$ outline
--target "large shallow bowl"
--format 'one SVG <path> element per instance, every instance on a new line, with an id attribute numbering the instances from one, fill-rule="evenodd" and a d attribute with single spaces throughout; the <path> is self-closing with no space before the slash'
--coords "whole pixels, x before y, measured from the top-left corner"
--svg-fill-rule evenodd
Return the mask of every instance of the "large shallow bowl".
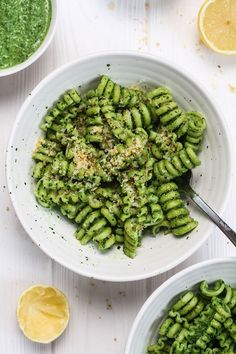
<path id="1" fill-rule="evenodd" d="M 230 258 L 218 259 L 202 262 L 187 268 L 173 276 L 161 285 L 146 301 L 139 312 L 134 322 L 130 333 L 128 339 L 126 347 L 125 354 L 146 354 L 147 350 L 147 346 L 155 341 L 159 327 L 166 315 L 168 310 L 173 303 L 173 299 L 182 292 L 192 288 L 196 284 L 203 280 L 205 280 L 210 283 L 214 282 L 215 280 L 222 279 L 235 288 L 236 286 L 236 275 L 235 271 L 236 267 L 236 257 Z"/>
<path id="2" fill-rule="evenodd" d="M 96 84 L 100 75 L 107 74 L 113 79 L 124 85 L 147 83 L 148 86 L 165 85 L 171 88 L 177 101 L 185 109 L 194 109 L 202 111 L 206 115 L 208 126 L 206 136 L 200 156 L 202 163 L 194 172 L 194 186 L 204 198 L 218 213 L 224 208 L 230 187 L 231 175 L 231 159 L 228 138 L 223 117 L 219 113 L 211 99 L 197 82 L 182 69 L 176 68 L 176 64 L 171 64 L 160 58 L 134 53 L 115 52 L 90 56 L 65 66 L 54 72 L 40 83 L 25 102 L 18 115 L 10 140 L 7 157 L 7 170 L 8 184 L 13 204 L 19 219 L 27 232 L 38 246 L 53 259 L 75 272 L 88 276 L 100 279 L 114 281 L 128 281 L 147 278 L 168 270 L 183 261 L 199 248 L 212 231 L 212 225 L 206 217 L 197 210 L 192 209 L 192 213 L 199 221 L 199 228 L 186 237 L 178 238 L 171 236 L 146 237 L 138 251 L 137 257 L 133 260 L 126 257 L 120 249 L 115 248 L 103 255 L 91 245 L 81 246 L 74 236 L 75 226 L 59 216 L 56 212 L 44 208 L 37 204 L 33 194 L 34 182 L 31 176 L 33 163 L 31 157 L 37 139 L 40 134 L 39 124 L 47 109 L 67 89 L 78 86 L 84 91 Z"/>
<path id="3" fill-rule="evenodd" d="M 18 72 L 26 68 L 36 61 L 46 50 L 50 44 L 52 40 L 55 33 L 57 18 L 57 0 L 51 0 L 52 10 L 52 14 L 51 21 L 49 26 L 48 31 L 44 39 L 41 44 L 37 49 L 28 59 L 21 63 L 5 69 L 0 69 L 0 77 L 7 76 Z"/>

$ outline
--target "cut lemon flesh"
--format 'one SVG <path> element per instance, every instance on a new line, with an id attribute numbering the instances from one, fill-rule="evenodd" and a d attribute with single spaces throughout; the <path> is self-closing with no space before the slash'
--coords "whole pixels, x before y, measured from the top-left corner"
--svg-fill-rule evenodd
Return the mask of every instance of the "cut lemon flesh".
<path id="1" fill-rule="evenodd" d="M 17 315 L 19 325 L 25 336 L 30 340 L 41 343 L 50 343 L 63 333 L 68 323 L 69 317 L 69 307 L 67 299 L 61 291 L 54 287 L 43 285 L 35 285 L 25 290 L 21 295 L 18 302 Z"/>
<path id="2" fill-rule="evenodd" d="M 198 26 L 201 38 L 204 43 L 210 48 L 215 51 L 219 53 L 230 55 L 236 55 L 236 0 L 206 0 L 202 6 L 199 12 L 198 17 Z"/>

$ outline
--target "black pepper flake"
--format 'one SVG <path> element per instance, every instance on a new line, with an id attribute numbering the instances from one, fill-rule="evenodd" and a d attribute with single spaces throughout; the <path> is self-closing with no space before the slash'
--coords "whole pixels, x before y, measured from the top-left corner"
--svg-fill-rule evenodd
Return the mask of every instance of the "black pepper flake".
<path id="1" fill-rule="evenodd" d="M 15 151 L 18 151 L 18 148 L 16 146 Z"/>
<path id="2" fill-rule="evenodd" d="M 221 68 L 221 65 L 217 65 L 218 68 Z"/>
<path id="3" fill-rule="evenodd" d="M 121 246 L 117 246 L 118 251 L 120 248 L 121 250 Z"/>

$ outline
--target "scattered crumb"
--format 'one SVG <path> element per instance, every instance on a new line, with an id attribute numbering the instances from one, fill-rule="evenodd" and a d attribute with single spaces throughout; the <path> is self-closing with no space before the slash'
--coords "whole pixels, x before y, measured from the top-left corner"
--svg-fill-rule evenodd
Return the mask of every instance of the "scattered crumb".
<path id="1" fill-rule="evenodd" d="M 90 282 L 90 286 L 95 287 L 96 286 L 94 282 Z"/>
<path id="2" fill-rule="evenodd" d="M 6 210 L 7 211 L 11 210 L 10 209 L 7 205 Z"/>
<path id="3" fill-rule="evenodd" d="M 121 296 L 125 297 L 126 295 L 125 291 L 119 291 L 118 295 L 119 294 Z"/>
<path id="4" fill-rule="evenodd" d="M 160 47 L 160 43 L 158 42 L 155 43 L 156 47 Z"/>
<path id="5" fill-rule="evenodd" d="M 116 8 L 116 3 L 114 1 L 110 1 L 107 6 L 110 11 L 114 11 Z"/>
<path id="6" fill-rule="evenodd" d="M 106 309 L 108 310 L 112 310 L 112 305 L 109 301 L 109 299 L 106 299 Z"/>
<path id="7" fill-rule="evenodd" d="M 147 2 L 145 2 L 145 9 L 149 9 L 150 8 L 150 4 Z"/>
<path id="8" fill-rule="evenodd" d="M 232 85 L 233 84 L 228 84 L 229 89 L 231 93 L 236 93 L 236 86 Z"/>

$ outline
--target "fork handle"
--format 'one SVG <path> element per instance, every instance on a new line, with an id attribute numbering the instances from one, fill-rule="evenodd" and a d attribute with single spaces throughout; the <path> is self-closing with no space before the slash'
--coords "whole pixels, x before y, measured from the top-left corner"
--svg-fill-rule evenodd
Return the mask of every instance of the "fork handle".
<path id="1" fill-rule="evenodd" d="M 236 232 L 220 218 L 218 214 L 211 209 L 211 208 L 199 195 L 195 194 L 190 196 L 192 197 L 191 198 L 196 205 L 208 215 L 210 219 L 214 222 L 235 246 L 236 246 Z"/>

